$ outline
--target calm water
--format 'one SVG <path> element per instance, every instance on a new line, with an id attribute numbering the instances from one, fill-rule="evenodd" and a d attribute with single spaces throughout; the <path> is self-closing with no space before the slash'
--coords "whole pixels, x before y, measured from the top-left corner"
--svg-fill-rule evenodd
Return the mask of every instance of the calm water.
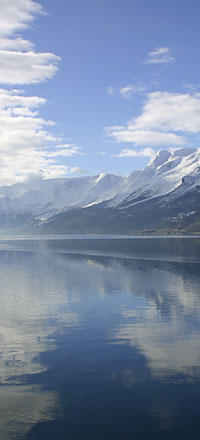
<path id="1" fill-rule="evenodd" d="M 0 414 L 0 440 L 118 440 L 199 439 L 200 425 L 200 238 L 158 238 L 84 239 L 80 237 L 76 239 L 44 240 L 0 240 L 0 332 L 0 379 L 1 383 Z"/>

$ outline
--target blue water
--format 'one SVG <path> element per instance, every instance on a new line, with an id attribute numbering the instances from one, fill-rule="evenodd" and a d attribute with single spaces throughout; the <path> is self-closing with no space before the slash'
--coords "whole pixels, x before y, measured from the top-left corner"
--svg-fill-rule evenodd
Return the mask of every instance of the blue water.
<path id="1" fill-rule="evenodd" d="M 0 241 L 0 374 L 1 388 L 0 411 L 0 440 L 38 440 L 42 439 L 75 440 L 118 440 L 199 439 L 200 421 L 200 238 L 119 238 L 79 237 L 75 239 L 5 239 Z"/>

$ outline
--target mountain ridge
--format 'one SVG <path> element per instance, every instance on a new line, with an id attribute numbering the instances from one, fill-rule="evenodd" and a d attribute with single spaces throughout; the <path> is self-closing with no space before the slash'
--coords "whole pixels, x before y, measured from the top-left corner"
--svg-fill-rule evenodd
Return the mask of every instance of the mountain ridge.
<path id="1" fill-rule="evenodd" d="M 157 152 L 144 169 L 134 171 L 127 176 L 100 173 L 100 175 L 46 180 L 36 180 L 17 184 L 7 187 L 0 187 L 0 224 L 2 232 L 7 228 L 11 230 L 16 227 L 23 230 L 35 231 L 53 233 L 62 229 L 62 233 L 88 233 L 92 230 L 99 233 L 115 233 L 116 231 L 133 233 L 138 232 L 143 233 L 151 230 L 156 232 L 167 228 L 171 231 L 179 230 L 184 231 L 185 224 L 181 218 L 181 211 L 176 207 L 180 205 L 183 212 L 187 214 L 189 221 L 194 214 L 198 217 L 200 178 L 200 148 L 181 148 L 173 151 L 163 150 Z M 188 212 L 188 208 L 191 204 L 190 197 L 192 193 L 195 198 L 195 203 Z M 171 225 L 169 219 L 169 210 L 171 211 Z M 174 216 L 180 221 L 172 220 Z M 185 199 L 185 207 L 181 200 Z"/>

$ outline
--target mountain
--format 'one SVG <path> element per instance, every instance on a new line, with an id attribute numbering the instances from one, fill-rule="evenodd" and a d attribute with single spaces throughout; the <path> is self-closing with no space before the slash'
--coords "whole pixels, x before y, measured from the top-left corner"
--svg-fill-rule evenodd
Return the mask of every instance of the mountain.
<path id="1" fill-rule="evenodd" d="M 119 176 L 108 174 L 101 174 L 97 176 L 74 178 L 43 180 L 35 180 L 0 188 L 0 225 L 2 233 L 11 231 L 41 233 L 74 233 L 128 233 L 187 232 L 196 233 L 200 231 L 200 149 L 194 148 L 184 148 L 170 152 L 166 150 L 159 151 L 144 169 L 135 171 L 127 176 Z"/>

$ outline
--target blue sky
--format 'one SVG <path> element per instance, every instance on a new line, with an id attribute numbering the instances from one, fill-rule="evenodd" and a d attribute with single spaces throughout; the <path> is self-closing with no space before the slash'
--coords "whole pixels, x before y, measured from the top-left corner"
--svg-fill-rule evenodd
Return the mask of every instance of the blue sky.
<path id="1" fill-rule="evenodd" d="M 122 0 L 46 0 L 36 2 L 32 0 L 0 0 L 1 11 L 0 24 L 0 139 L 0 184 L 9 184 L 35 178 L 49 178 L 101 173 L 128 174 L 133 170 L 144 167 L 156 150 L 192 146 L 198 147 L 200 132 L 199 25 L 200 3 L 196 0 Z"/>

